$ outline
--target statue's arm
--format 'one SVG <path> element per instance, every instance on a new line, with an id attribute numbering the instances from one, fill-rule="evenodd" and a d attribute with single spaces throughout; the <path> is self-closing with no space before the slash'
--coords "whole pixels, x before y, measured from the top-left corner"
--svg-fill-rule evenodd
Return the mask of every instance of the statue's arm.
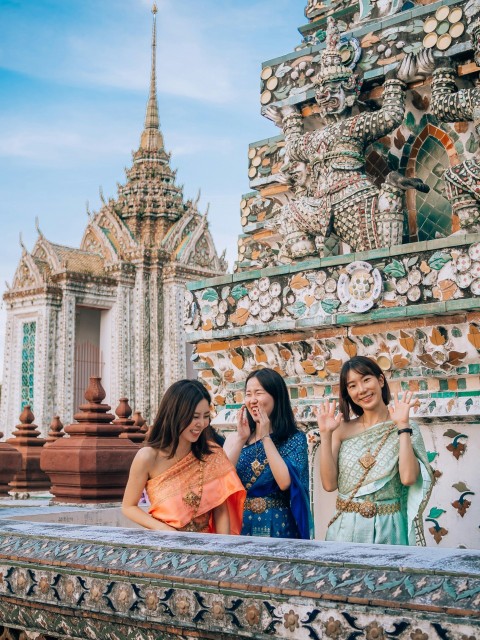
<path id="1" fill-rule="evenodd" d="M 456 74 L 452 68 L 445 67 L 441 67 L 434 70 L 432 76 L 432 84 L 431 89 L 432 93 L 431 106 L 433 114 L 441 121 L 450 122 L 472 120 L 473 116 L 473 101 L 474 89 L 466 89 L 458 90 L 455 81 Z"/>
<path id="2" fill-rule="evenodd" d="M 351 135 L 362 140 L 366 145 L 389 133 L 401 124 L 403 120 L 405 109 L 405 91 L 406 85 L 402 80 L 396 79 L 389 79 L 384 82 L 383 105 L 380 110 L 372 112 L 366 112 L 354 117 L 353 129 L 351 127 Z"/>
<path id="3" fill-rule="evenodd" d="M 286 154 L 290 160 L 304 162 L 308 162 L 309 158 L 308 144 L 310 136 L 303 133 L 303 117 L 297 109 L 292 109 L 283 116 L 282 127 L 286 143 Z"/>
<path id="4" fill-rule="evenodd" d="M 303 134 L 303 117 L 296 106 L 288 106 L 281 108 L 274 106 L 267 106 L 262 111 L 263 115 L 270 119 L 278 126 L 282 128 L 286 143 L 286 152 L 289 158 L 296 161 L 307 162 L 308 160 L 307 146 L 308 136 Z"/>

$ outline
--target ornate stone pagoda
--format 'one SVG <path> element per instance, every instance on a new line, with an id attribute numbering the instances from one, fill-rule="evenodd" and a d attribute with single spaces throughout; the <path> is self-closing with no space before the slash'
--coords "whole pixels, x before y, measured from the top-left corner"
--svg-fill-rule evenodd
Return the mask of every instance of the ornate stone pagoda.
<path id="1" fill-rule="evenodd" d="M 251 144 L 247 155 L 251 191 L 242 197 L 239 252 L 233 275 L 189 285 L 187 320 L 197 368 L 219 407 L 217 425 L 233 430 L 246 376 L 253 369 L 269 365 L 286 378 L 298 420 L 307 430 L 311 448 L 312 501 L 316 518 L 316 537 L 322 539 L 336 497 L 322 490 L 316 460 L 319 442 L 312 407 L 324 398 L 338 395 L 338 376 L 343 362 L 357 353 L 376 359 L 395 391 L 414 390 L 418 402 L 413 415 L 421 426 L 437 482 L 425 513 L 427 546 L 479 547 L 480 487 L 475 455 L 480 445 L 480 166 L 478 158 L 480 23 L 478 0 L 437 2 L 363 2 L 357 3 L 311 1 L 304 10 L 309 23 L 299 29 L 304 39 L 294 51 L 261 65 L 261 112 L 282 128 L 282 134 Z"/>
<path id="2" fill-rule="evenodd" d="M 101 376 L 107 395 L 107 402 L 116 402 L 119 397 L 128 397 L 133 408 L 141 411 L 147 422 L 152 421 L 164 388 L 187 373 L 188 358 L 183 326 L 183 303 L 185 282 L 220 275 L 227 269 L 224 257 L 218 257 L 208 225 L 207 216 L 198 210 L 198 201 L 184 200 L 181 186 L 177 185 L 159 126 L 156 84 L 156 28 L 154 8 L 150 91 L 143 132 L 124 185 L 119 186 L 117 198 L 103 199 L 101 210 L 91 215 L 79 249 L 61 246 L 50 241 L 38 230 L 38 238 L 31 253 L 22 245 L 22 255 L 11 286 L 4 295 L 7 312 L 5 356 L 0 424 L 8 436 L 12 431 L 21 408 L 27 404 L 32 406 L 40 427 L 45 435 L 53 415 L 59 415 L 65 424 L 72 422 L 74 413 L 81 402 L 90 376 Z"/>

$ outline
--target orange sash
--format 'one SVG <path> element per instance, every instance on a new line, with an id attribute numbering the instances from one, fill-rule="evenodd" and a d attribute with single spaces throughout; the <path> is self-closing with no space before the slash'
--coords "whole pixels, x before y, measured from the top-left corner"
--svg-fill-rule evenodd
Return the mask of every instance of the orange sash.
<path id="1" fill-rule="evenodd" d="M 191 452 L 167 470 L 147 482 L 146 489 L 151 505 L 149 512 L 153 517 L 179 530 L 215 533 L 213 510 L 226 501 L 230 519 L 230 534 L 239 535 L 242 525 L 243 507 L 246 493 L 234 467 L 220 446 L 209 443 L 213 453 L 205 456 L 202 463 Z"/>

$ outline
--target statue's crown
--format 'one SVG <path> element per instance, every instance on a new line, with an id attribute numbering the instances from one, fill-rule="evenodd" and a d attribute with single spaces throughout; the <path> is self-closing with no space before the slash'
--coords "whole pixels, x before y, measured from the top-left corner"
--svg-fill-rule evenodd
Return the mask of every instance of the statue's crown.
<path id="1" fill-rule="evenodd" d="M 315 78 L 315 84 L 321 84 L 330 80 L 348 80 L 352 75 L 353 71 L 349 68 L 343 65 L 339 47 L 340 36 L 338 28 L 333 17 L 327 17 L 326 48 L 321 52 L 320 69 Z"/>

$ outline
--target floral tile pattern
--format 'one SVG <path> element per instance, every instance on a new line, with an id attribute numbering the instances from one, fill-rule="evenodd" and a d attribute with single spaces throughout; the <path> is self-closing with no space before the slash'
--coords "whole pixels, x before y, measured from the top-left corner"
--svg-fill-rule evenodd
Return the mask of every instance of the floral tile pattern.
<path id="1" fill-rule="evenodd" d="M 28 535 L 0 532 L 0 624 L 23 627 L 59 637 L 78 638 L 106 637 L 111 638 L 153 638 L 152 633 L 167 633 L 161 638 L 193 637 L 200 632 L 203 638 L 267 637 L 296 638 L 398 638 L 405 640 L 422 633 L 428 638 L 445 638 L 459 630 L 467 636 L 478 633 L 480 622 L 473 614 L 480 604 L 480 574 L 404 568 L 349 565 L 341 555 L 338 563 L 296 557 L 294 542 L 290 561 L 280 557 L 246 556 L 234 551 L 218 555 L 209 541 L 188 552 L 144 546 L 77 541 L 61 537 L 61 525 L 55 538 L 30 530 Z"/>

